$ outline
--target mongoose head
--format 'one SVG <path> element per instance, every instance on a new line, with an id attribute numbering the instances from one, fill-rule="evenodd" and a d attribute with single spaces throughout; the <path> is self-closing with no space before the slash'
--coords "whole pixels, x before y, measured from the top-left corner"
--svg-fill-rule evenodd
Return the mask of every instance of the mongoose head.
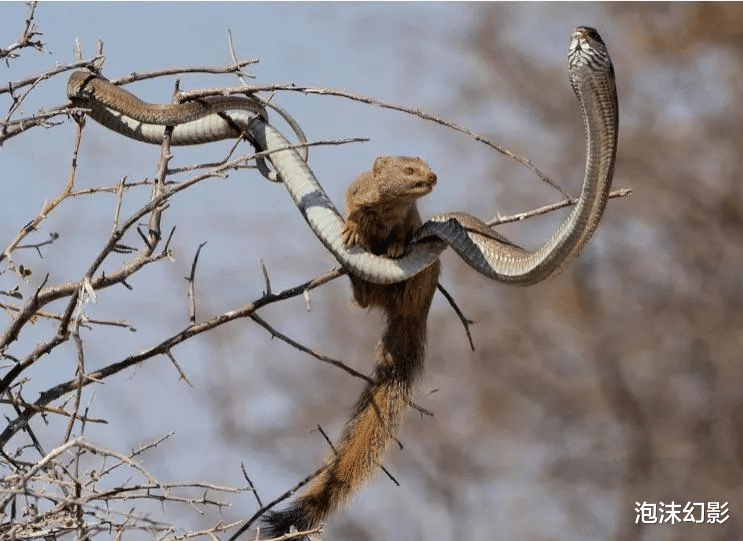
<path id="1" fill-rule="evenodd" d="M 380 202 L 394 200 L 398 202 L 404 198 L 411 202 L 431 192 L 437 181 L 437 176 L 430 168 L 427 163 L 416 157 L 396 156 L 382 156 L 375 160 L 372 170 L 378 192 Z"/>

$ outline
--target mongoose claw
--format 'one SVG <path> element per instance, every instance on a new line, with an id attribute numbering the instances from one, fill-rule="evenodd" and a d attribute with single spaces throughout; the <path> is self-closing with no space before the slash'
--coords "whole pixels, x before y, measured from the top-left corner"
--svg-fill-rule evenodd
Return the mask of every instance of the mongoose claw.
<path id="1" fill-rule="evenodd" d="M 358 230 L 355 223 L 346 221 L 343 228 L 341 232 L 341 238 L 344 246 L 350 248 L 359 244 L 360 239 Z"/>
<path id="2" fill-rule="evenodd" d="M 399 242 L 390 242 L 387 249 L 386 254 L 389 258 L 396 259 L 402 257 L 405 252 L 405 243 L 397 241 Z"/>

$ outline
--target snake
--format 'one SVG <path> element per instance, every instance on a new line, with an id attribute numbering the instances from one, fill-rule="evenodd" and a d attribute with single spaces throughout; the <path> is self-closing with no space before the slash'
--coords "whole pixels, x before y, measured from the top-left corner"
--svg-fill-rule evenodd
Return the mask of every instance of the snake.
<path id="1" fill-rule="evenodd" d="M 248 97 L 212 96 L 189 102 L 168 105 L 150 104 L 96 74 L 83 71 L 74 72 L 68 80 L 67 95 L 73 106 L 82 108 L 98 123 L 125 136 L 152 144 L 162 144 L 166 126 L 172 126 L 171 145 L 201 144 L 246 135 L 258 149 L 267 153 L 280 180 L 312 231 L 343 267 L 361 279 L 380 284 L 397 283 L 408 279 L 435 262 L 448 245 L 469 265 L 494 281 L 524 285 L 533 284 L 560 272 L 581 252 L 598 225 L 604 212 L 612 182 L 618 142 L 618 104 L 614 68 L 604 41 L 593 27 L 580 26 L 571 33 L 568 51 L 568 73 L 571 86 L 578 100 L 584 124 L 586 148 L 586 166 L 581 193 L 575 206 L 553 235 L 536 250 L 526 250 L 509 241 L 478 218 L 464 212 L 450 212 L 436 215 L 423 224 L 401 258 L 395 259 L 374 255 L 357 246 L 348 249 L 340 238 L 344 221 L 303 157 L 280 132 L 269 123 L 263 102 Z"/>
<path id="2" fill-rule="evenodd" d="M 596 228 L 604 212 L 612 182 L 618 139 L 618 104 L 614 68 L 603 40 L 594 28 L 581 26 L 572 33 L 568 53 L 570 83 L 581 107 L 586 137 L 586 166 L 581 194 L 573 210 L 549 240 L 536 250 L 528 251 L 512 244 L 499 235 L 495 235 L 492 229 L 476 217 L 460 212 L 440 214 L 429 219 L 416 233 L 415 238 L 420 239 L 432 236 L 445 240 L 469 265 L 493 280 L 522 285 L 531 285 L 560 272 L 581 252 Z"/>

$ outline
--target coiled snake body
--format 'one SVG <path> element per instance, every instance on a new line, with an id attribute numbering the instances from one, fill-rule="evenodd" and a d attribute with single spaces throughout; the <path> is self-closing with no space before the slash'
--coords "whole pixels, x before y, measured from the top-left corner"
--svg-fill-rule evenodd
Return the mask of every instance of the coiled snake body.
<path id="1" fill-rule="evenodd" d="M 293 200 L 315 234 L 343 266 L 362 279 L 377 283 L 394 283 L 408 279 L 434 262 L 448 244 L 470 265 L 493 280 L 524 285 L 538 282 L 560 271 L 579 254 L 600 221 L 610 190 L 617 147 L 618 109 L 613 67 L 606 47 L 596 30 L 579 26 L 571 35 L 568 57 L 570 82 L 580 104 L 586 133 L 586 167 L 582 191 L 576 206 L 551 238 L 535 251 L 527 251 L 513 245 L 477 218 L 461 211 L 437 215 L 424 223 L 403 258 L 393 259 L 373 255 L 358 247 L 347 249 L 341 240 L 342 218 L 305 162 L 284 136 L 269 124 L 262 104 L 249 98 L 229 97 L 211 97 L 188 103 L 171 105 L 154 105 L 143 102 L 130 93 L 95 75 L 85 72 L 74 72 L 68 81 L 67 94 L 74 105 L 89 109 L 89 115 L 103 125 L 128 137 L 151 143 L 161 144 L 166 125 L 173 126 L 171 145 L 200 144 L 247 134 L 259 148 L 270 152 L 269 157 Z"/>

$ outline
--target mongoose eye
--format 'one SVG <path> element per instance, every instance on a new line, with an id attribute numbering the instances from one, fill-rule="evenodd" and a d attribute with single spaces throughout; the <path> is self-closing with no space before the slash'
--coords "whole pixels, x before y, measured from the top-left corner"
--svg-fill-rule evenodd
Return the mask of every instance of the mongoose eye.
<path id="1" fill-rule="evenodd" d="M 405 173 L 409 175 L 411 175 L 415 173 L 415 169 L 412 167 L 409 166 L 405 168 Z"/>

